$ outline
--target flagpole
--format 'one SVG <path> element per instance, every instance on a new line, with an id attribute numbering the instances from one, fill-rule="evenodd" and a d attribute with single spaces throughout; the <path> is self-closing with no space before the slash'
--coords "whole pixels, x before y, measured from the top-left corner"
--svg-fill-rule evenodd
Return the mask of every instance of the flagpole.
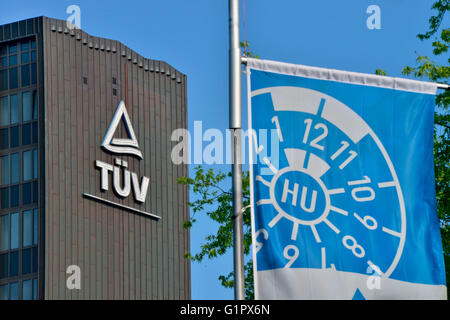
<path id="1" fill-rule="evenodd" d="M 233 230 L 234 266 L 234 291 L 236 300 L 244 300 L 244 266 L 243 243 L 242 181 L 241 137 L 241 61 L 239 37 L 239 0 L 229 0 L 229 98 L 229 110 L 230 116 L 229 123 L 232 140 L 232 152 L 233 156 L 232 169 Z"/>

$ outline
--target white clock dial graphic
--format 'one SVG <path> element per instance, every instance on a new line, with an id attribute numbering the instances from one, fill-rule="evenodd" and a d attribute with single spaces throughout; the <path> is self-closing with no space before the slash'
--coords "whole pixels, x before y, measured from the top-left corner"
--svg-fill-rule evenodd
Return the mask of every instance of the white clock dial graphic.
<path id="1" fill-rule="evenodd" d="M 377 135 L 363 119 L 349 107 L 331 96 L 310 89 L 295 87 L 274 87 L 252 91 L 252 99 L 260 99 L 268 108 L 252 118 L 254 123 L 259 121 L 254 128 L 269 124 L 271 129 L 276 129 L 280 147 L 280 157 L 277 164 L 265 157 L 262 161 L 270 171 L 261 171 L 262 165 L 254 169 L 254 189 L 259 199 L 255 204 L 264 224 L 256 226 L 258 231 L 256 235 L 258 254 L 265 249 L 275 252 L 277 248 L 271 248 L 271 238 L 277 229 L 283 248 L 278 248 L 280 254 L 265 264 L 257 266 L 262 269 L 285 268 L 317 268 L 364 274 L 371 268 L 383 277 L 389 277 L 395 269 L 401 257 L 406 235 L 405 207 L 400 184 L 390 157 Z M 257 150 L 269 147 L 257 144 Z"/>

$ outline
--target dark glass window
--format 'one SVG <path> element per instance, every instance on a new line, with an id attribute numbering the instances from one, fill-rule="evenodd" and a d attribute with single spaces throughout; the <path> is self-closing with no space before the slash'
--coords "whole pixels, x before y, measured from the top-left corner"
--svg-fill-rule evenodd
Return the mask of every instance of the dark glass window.
<path id="1" fill-rule="evenodd" d="M 13 124 L 18 123 L 19 119 L 19 106 L 18 95 L 16 94 L 10 96 L 11 114 L 11 124 Z"/>
<path id="2" fill-rule="evenodd" d="M 0 300 L 8 300 L 9 298 L 9 296 L 8 292 L 9 288 L 8 284 L 4 284 L 6 285 L 0 285 Z"/>
<path id="3" fill-rule="evenodd" d="M 10 25 L 8 24 L 9 25 L 4 25 L 4 40 L 6 40 L 10 39 Z"/>
<path id="4" fill-rule="evenodd" d="M 32 300 L 32 280 L 30 279 L 28 280 L 24 280 L 22 284 L 22 299 L 25 300 Z"/>
<path id="5" fill-rule="evenodd" d="M 8 254 L 1 254 L 0 257 L 0 279 L 8 277 Z"/>
<path id="6" fill-rule="evenodd" d="M 0 67 L 7 67 L 8 65 L 8 61 L 7 57 L 0 57 Z"/>
<path id="7" fill-rule="evenodd" d="M 31 273 L 31 249 L 26 249 L 22 250 L 22 274 L 27 274 Z"/>
<path id="8" fill-rule="evenodd" d="M 7 70 L 0 70 L 0 90 L 6 90 L 8 89 L 8 85 Z"/>
<path id="9" fill-rule="evenodd" d="M 24 20 L 19 22 L 19 28 L 20 32 L 19 33 L 21 37 L 26 35 L 26 21 Z"/>
<path id="10" fill-rule="evenodd" d="M 34 33 L 34 26 L 33 19 L 28 19 L 27 22 L 27 34 L 31 34 Z"/>
<path id="11" fill-rule="evenodd" d="M 38 294 L 37 296 L 38 287 L 38 283 L 37 278 L 34 278 L 33 281 L 33 300 L 37 300 Z"/>
<path id="12" fill-rule="evenodd" d="M 12 38 L 16 38 L 18 35 L 18 23 L 13 23 L 12 26 Z"/>
<path id="13" fill-rule="evenodd" d="M 18 300 L 19 298 L 19 289 L 18 282 L 15 282 L 10 284 L 10 300 Z"/>
<path id="14" fill-rule="evenodd" d="M 35 90 L 33 91 L 32 100 L 32 116 L 33 120 L 37 120 L 38 116 L 38 99 L 37 90 Z"/>
<path id="15" fill-rule="evenodd" d="M 31 92 L 23 92 L 22 95 L 22 121 L 31 121 L 32 111 L 31 102 L 32 104 L 31 96 Z"/>
<path id="16" fill-rule="evenodd" d="M 33 177 L 33 161 L 32 156 L 33 158 L 32 151 L 33 150 L 23 151 L 22 163 L 22 167 L 23 181 L 31 180 Z"/>
<path id="17" fill-rule="evenodd" d="M 33 181 L 33 203 L 38 203 L 38 185 L 37 181 Z"/>
<path id="18" fill-rule="evenodd" d="M 28 64 L 26 65 L 21 66 L 21 84 L 22 86 L 26 86 L 30 85 L 30 65 Z"/>
<path id="19" fill-rule="evenodd" d="M 10 170 L 9 155 L 4 155 L 6 156 L 0 156 L 0 185 L 6 185 L 10 183 Z"/>
<path id="20" fill-rule="evenodd" d="M 37 179 L 38 177 L 38 154 L 37 149 L 33 149 L 33 179 Z"/>
<path id="21" fill-rule="evenodd" d="M 10 187 L 11 193 L 11 208 L 13 208 L 19 206 L 19 185 L 15 185 Z"/>
<path id="22" fill-rule="evenodd" d="M 14 66 L 18 64 L 18 62 L 17 55 L 10 55 L 9 58 L 9 64 L 10 66 Z"/>
<path id="23" fill-rule="evenodd" d="M 31 186 L 32 188 L 32 184 L 31 182 L 29 183 L 24 183 L 22 186 L 22 195 L 23 205 L 30 204 L 32 200 L 31 197 L 32 197 L 32 193 Z"/>
<path id="24" fill-rule="evenodd" d="M 8 125 L 10 122 L 9 111 L 8 100 L 8 96 L 3 96 L 5 97 L 0 97 L 0 125 L 3 126 Z"/>
<path id="25" fill-rule="evenodd" d="M 0 189 L 0 200 L 1 206 L 0 204 L 1 209 L 5 209 L 9 208 L 9 188 L 7 187 Z"/>
<path id="26" fill-rule="evenodd" d="M 39 218 L 38 209 L 34 209 L 33 212 L 33 245 L 37 245 L 38 243 L 38 220 Z M 37 248 L 36 250 L 36 260 L 37 258 Z"/>
<path id="27" fill-rule="evenodd" d="M 32 125 L 32 143 L 37 143 L 38 141 L 38 124 L 37 122 L 33 122 Z"/>
<path id="28" fill-rule="evenodd" d="M 10 217 L 11 225 L 11 240 L 10 238 L 11 249 L 17 249 L 19 246 L 19 213 L 12 213 Z"/>
<path id="29" fill-rule="evenodd" d="M 29 42 L 27 41 L 25 41 L 21 43 L 21 49 L 22 51 L 26 51 L 29 50 Z"/>
<path id="30" fill-rule="evenodd" d="M 29 123 L 22 125 L 22 145 L 29 145 L 31 142 L 31 124 Z"/>
<path id="31" fill-rule="evenodd" d="M 9 52 L 10 54 L 18 52 L 17 51 L 17 46 L 15 43 L 14 45 L 10 45 L 9 48 Z"/>
<path id="32" fill-rule="evenodd" d="M 8 128 L 3 128 L 5 129 L 0 129 L 0 150 L 5 149 L 7 149 L 9 146 L 8 139 L 9 141 L 8 132 Z"/>
<path id="33" fill-rule="evenodd" d="M 15 251 L 10 253 L 10 276 L 13 277 L 18 275 L 19 273 L 19 251 Z"/>
<path id="34" fill-rule="evenodd" d="M 38 252 L 37 247 L 33 247 L 32 250 L 32 259 L 33 257 L 32 266 L 32 273 L 37 273 L 38 269 Z"/>
<path id="35" fill-rule="evenodd" d="M 5 215 L 0 216 L 0 252 L 2 251 L 9 250 L 9 237 L 10 239 L 9 232 L 9 215 L 7 214 Z"/>
<path id="36" fill-rule="evenodd" d="M 10 68 L 9 71 L 9 75 L 10 89 L 14 89 L 18 87 L 18 72 L 17 67 L 13 68 Z"/>
<path id="37" fill-rule="evenodd" d="M 32 63 L 31 66 L 31 82 L 32 84 L 36 84 L 37 82 L 37 70 L 36 63 Z"/>
<path id="38" fill-rule="evenodd" d="M 12 184 L 20 182 L 19 181 L 19 154 L 17 153 L 13 153 L 15 154 L 11 154 L 11 182 Z"/>
<path id="39" fill-rule="evenodd" d="M 22 52 L 21 55 L 21 64 L 24 64 L 29 62 L 30 60 L 29 56 L 30 58 L 30 56 L 29 52 Z"/>
<path id="40" fill-rule="evenodd" d="M 15 148 L 19 146 L 19 126 L 15 126 L 10 128 L 11 137 L 11 141 L 10 148 Z"/>
<path id="41" fill-rule="evenodd" d="M 36 42 L 37 41 L 33 40 L 31 42 L 31 47 L 32 49 L 36 49 Z"/>
<path id="42" fill-rule="evenodd" d="M 36 61 L 36 51 L 31 51 L 31 61 Z"/>
<path id="43" fill-rule="evenodd" d="M 22 226 L 23 224 L 22 231 L 22 236 L 23 234 L 22 241 L 23 247 L 27 247 L 32 245 L 33 235 L 33 215 L 32 210 L 26 210 L 22 212 Z"/>

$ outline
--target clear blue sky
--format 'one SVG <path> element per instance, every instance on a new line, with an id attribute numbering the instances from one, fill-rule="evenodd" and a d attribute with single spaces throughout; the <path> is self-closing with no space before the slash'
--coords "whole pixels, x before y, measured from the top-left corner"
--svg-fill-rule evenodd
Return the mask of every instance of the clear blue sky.
<path id="1" fill-rule="evenodd" d="M 262 58 L 300 64 L 369 73 L 373 73 L 380 67 L 392 76 L 401 76 L 401 69 L 407 65 L 413 65 L 416 57 L 415 51 L 420 54 L 431 55 L 431 41 L 421 43 L 415 35 L 426 30 L 432 12 L 430 8 L 434 0 L 322 0 L 318 1 L 280 0 L 246 0 L 246 39 L 250 41 L 252 50 Z M 216 128 L 224 131 L 228 125 L 228 0 L 222 0 L 129 0 L 125 1 L 111 0 L 80 1 L 70 0 L 22 0 L 18 1 L 0 0 L 0 24 L 42 15 L 54 18 L 67 19 L 66 8 L 73 3 L 81 7 L 81 28 L 93 35 L 119 40 L 145 57 L 163 60 L 188 75 L 188 111 L 189 127 L 192 131 L 194 121 L 203 120 L 203 129 Z M 232 253 L 224 257 L 200 264 L 192 263 L 192 299 L 233 299 L 233 290 L 221 288 L 217 278 L 221 274 L 227 274 L 232 268 Z M 197 252 L 204 237 L 214 231 L 216 227 L 198 215 L 198 222 L 191 231 L 192 252 Z M 381 30 L 369 30 L 366 26 L 366 10 L 369 5 L 378 5 L 381 9 Z M 213 167 L 223 171 L 231 170 L 229 166 L 222 165 Z M 246 110 L 246 98 L 243 94 L 243 109 Z M 448 15 L 443 25 L 449 27 Z M 241 18 L 241 39 L 244 37 Z M 247 123 L 244 113 L 243 124 Z M 247 89 L 243 84 L 243 93 Z"/>

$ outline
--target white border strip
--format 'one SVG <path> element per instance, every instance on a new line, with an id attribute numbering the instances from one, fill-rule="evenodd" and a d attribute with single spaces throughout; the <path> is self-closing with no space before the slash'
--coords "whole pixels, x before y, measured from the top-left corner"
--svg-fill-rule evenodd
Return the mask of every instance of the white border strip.
<path id="1" fill-rule="evenodd" d="M 249 138 L 249 142 L 248 146 L 249 152 L 249 169 L 250 177 L 249 175 L 250 198 L 251 221 L 252 243 L 252 251 L 253 267 L 254 289 L 254 295 L 255 301 L 259 299 L 257 268 L 256 238 L 255 214 L 254 209 L 254 196 L 253 173 L 253 134 L 251 134 L 251 130 L 253 130 L 252 125 L 251 98 L 252 98 L 251 91 L 251 83 L 250 79 L 251 71 L 247 65 L 246 69 L 247 81 L 247 96 L 248 118 L 248 129 L 250 133 L 248 136 Z"/>
<path id="2" fill-rule="evenodd" d="M 330 69 L 285 63 L 274 61 L 258 59 L 247 58 L 247 67 L 255 70 L 266 71 L 288 75 L 299 76 L 308 78 L 325 80 L 362 85 L 392 89 L 420 93 L 435 95 L 439 84 L 435 83 L 407 79 L 394 77 L 383 76 L 353 72 Z"/>

